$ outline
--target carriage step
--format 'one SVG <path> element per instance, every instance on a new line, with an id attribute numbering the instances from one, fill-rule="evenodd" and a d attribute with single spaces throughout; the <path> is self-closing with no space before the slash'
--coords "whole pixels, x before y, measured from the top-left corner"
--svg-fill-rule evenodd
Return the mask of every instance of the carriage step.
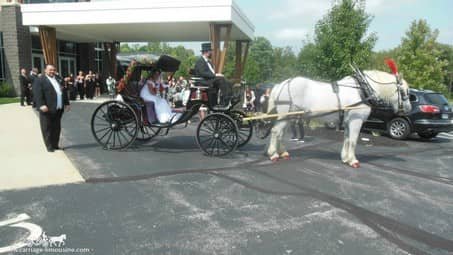
<path id="1" fill-rule="evenodd" d="M 153 123 L 149 125 L 152 127 L 164 128 L 168 128 L 173 125 L 171 124 L 173 123 L 168 122 L 164 123 Z"/>

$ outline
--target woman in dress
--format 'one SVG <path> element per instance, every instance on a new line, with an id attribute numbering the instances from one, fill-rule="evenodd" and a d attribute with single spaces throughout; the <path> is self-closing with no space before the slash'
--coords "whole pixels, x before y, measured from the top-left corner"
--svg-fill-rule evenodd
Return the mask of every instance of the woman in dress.
<path id="1" fill-rule="evenodd" d="M 154 118 L 149 113 L 153 111 L 151 109 L 154 103 L 154 109 L 157 119 L 160 123 L 175 122 L 179 118 L 179 114 L 173 113 L 171 108 L 169 104 L 165 99 L 161 97 L 163 90 L 164 89 L 160 80 L 160 71 L 156 70 L 151 74 L 150 79 L 148 79 L 143 87 L 140 92 L 140 97 L 144 100 L 146 104 L 148 109 L 148 119 L 151 120 Z"/>
<path id="2" fill-rule="evenodd" d="M 86 88 L 86 97 L 89 99 L 93 99 L 94 95 L 95 87 L 95 77 L 92 71 L 90 70 L 86 76 L 85 78 Z"/>
<path id="3" fill-rule="evenodd" d="M 248 87 L 245 91 L 244 96 L 244 102 L 243 107 L 245 111 L 253 111 L 255 110 L 255 106 L 254 104 L 256 97 L 255 99 L 255 94 L 253 90 L 249 88 Z"/>
<path id="4" fill-rule="evenodd" d="M 84 80 L 84 75 L 82 71 L 79 71 L 78 77 L 77 75 L 75 82 L 75 85 L 78 90 L 79 96 L 80 96 L 80 100 L 83 100 L 85 96 L 85 89 L 86 91 Z"/>

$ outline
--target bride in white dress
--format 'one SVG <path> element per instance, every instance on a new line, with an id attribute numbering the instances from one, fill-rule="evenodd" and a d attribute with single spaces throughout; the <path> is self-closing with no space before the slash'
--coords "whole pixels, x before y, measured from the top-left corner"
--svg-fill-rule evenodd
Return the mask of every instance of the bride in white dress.
<path id="1" fill-rule="evenodd" d="M 160 96 L 162 93 L 161 88 L 163 88 L 160 81 L 160 71 L 154 71 L 150 77 L 146 82 L 140 92 L 140 96 L 145 102 L 153 102 L 157 119 L 161 123 L 173 122 L 177 121 L 181 114 L 173 113 L 171 108 L 169 104 L 165 99 Z"/>

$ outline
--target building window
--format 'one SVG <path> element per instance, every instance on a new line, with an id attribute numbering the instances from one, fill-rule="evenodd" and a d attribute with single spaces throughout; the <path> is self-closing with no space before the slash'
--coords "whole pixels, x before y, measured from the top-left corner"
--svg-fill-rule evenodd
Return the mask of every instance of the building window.
<path id="1" fill-rule="evenodd" d="M 0 82 L 1 82 L 6 80 L 5 63 L 4 51 L 3 42 L 3 34 L 4 33 L 0 32 Z"/>
<path id="2" fill-rule="evenodd" d="M 67 41 L 60 40 L 58 41 L 59 53 L 61 54 L 76 55 L 77 51 L 76 50 L 76 43 Z"/>
<path id="3" fill-rule="evenodd" d="M 97 42 L 99 43 L 96 43 L 96 49 L 95 47 L 96 56 L 95 60 L 96 68 L 96 73 L 98 73 L 102 74 L 103 72 L 103 60 L 104 50 L 104 45 L 105 44 Z"/>

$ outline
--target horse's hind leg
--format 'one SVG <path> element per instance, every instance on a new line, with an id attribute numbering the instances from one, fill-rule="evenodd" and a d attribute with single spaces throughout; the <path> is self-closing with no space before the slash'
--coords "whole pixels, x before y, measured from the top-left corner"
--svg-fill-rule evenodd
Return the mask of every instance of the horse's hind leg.
<path id="1" fill-rule="evenodd" d="M 360 162 L 356 159 L 355 152 L 357 142 L 363 122 L 363 120 L 360 115 L 360 113 L 354 112 L 350 112 L 347 117 L 346 125 L 345 130 L 345 137 L 342 154 L 342 162 L 346 163 L 355 168 L 360 167 Z"/>
<path id="2" fill-rule="evenodd" d="M 286 150 L 285 146 L 284 146 L 282 141 L 283 139 L 284 131 L 287 125 L 287 121 L 277 121 L 273 128 L 272 127 L 270 142 L 267 153 L 271 160 L 273 161 L 277 161 L 280 157 L 289 158 L 289 154 Z"/>

